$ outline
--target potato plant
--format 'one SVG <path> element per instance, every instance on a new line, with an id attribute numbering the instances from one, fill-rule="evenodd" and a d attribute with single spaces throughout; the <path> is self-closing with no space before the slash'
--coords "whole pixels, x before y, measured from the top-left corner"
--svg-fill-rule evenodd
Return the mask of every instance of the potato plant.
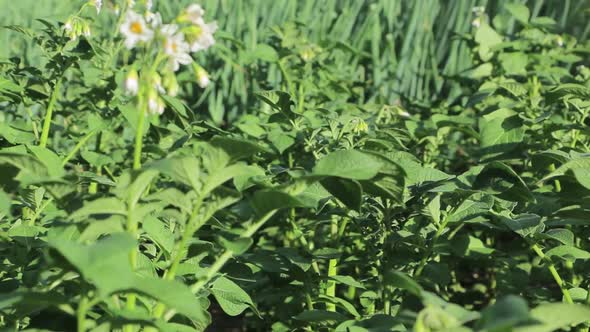
<path id="1" fill-rule="evenodd" d="M 466 1 L 457 9 L 467 8 L 468 31 L 456 31 L 451 54 L 464 54 L 469 62 L 441 69 L 435 60 L 432 78 L 402 68 L 408 62 L 382 56 L 379 33 L 358 47 L 311 24 L 286 20 L 265 29 L 265 42 L 245 41 L 234 35 L 231 17 L 218 24 L 202 3 L 182 5 L 164 1 L 88 1 L 75 2 L 77 6 L 63 21 L 39 19 L 40 29 L 10 24 L 4 27 L 36 47 L 37 57 L 14 56 L 0 63 L 0 253 L 0 325 L 3 331 L 230 331 L 449 331 L 590 331 L 590 232 L 587 227 L 590 208 L 590 70 L 586 66 L 590 44 L 562 31 L 554 17 L 538 15 L 549 7 L 504 3 L 501 12 Z M 391 8 L 379 0 L 368 6 L 340 1 L 342 30 L 350 12 L 368 17 L 361 28 L 382 22 L 375 11 Z M 385 36 L 392 53 L 411 47 L 394 45 L 397 37 Z M 415 69 L 426 71 L 424 61 L 415 63 Z"/>

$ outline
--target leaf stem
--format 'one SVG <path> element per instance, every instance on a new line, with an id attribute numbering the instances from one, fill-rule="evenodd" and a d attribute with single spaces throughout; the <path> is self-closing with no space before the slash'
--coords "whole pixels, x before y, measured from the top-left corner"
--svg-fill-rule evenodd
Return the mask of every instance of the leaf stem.
<path id="1" fill-rule="evenodd" d="M 81 148 L 97 131 L 96 128 L 85 135 L 75 146 L 72 150 L 62 161 L 62 167 L 63 167 L 67 164 L 69 160 L 73 158 L 74 156 Z"/>
<path id="2" fill-rule="evenodd" d="M 44 120 L 41 136 L 39 144 L 40 147 L 46 147 L 49 134 L 49 130 L 51 125 L 52 115 L 57 99 L 61 85 L 62 81 L 61 77 L 57 79 L 57 80 L 51 95 L 47 108 Z"/>
<path id="3" fill-rule="evenodd" d="M 209 268 L 205 276 L 200 280 L 191 286 L 192 293 L 198 293 L 221 269 L 225 265 L 228 260 L 232 258 L 234 253 L 231 250 L 227 249 Z M 242 235 L 242 237 L 248 238 L 252 236 L 259 229 L 276 213 L 276 209 L 267 213 L 263 216 L 257 221 L 250 225 Z"/>
<path id="4" fill-rule="evenodd" d="M 439 226 L 429 245 L 426 254 L 422 258 L 419 264 L 414 273 L 414 277 L 419 277 L 423 271 L 423 270 L 434 250 L 435 245 L 445 229 L 449 221 L 449 216 L 452 214 L 450 213 L 445 216 L 445 217 Z"/>
<path id="5" fill-rule="evenodd" d="M 562 293 L 565 300 L 568 304 L 573 304 L 574 302 L 567 288 L 566 287 L 565 283 L 559 274 L 553 263 L 550 258 L 547 257 L 542 250 L 537 244 L 533 244 L 531 248 L 532 248 L 539 257 L 547 264 L 548 268 L 554 279 L 560 288 Z"/>
<path id="6" fill-rule="evenodd" d="M 179 242 L 175 250 L 171 265 L 164 273 L 163 279 L 168 280 L 173 280 L 175 277 L 182 258 L 184 249 L 188 241 L 192 236 L 207 220 L 203 218 L 199 221 L 199 213 L 203 200 L 201 197 L 195 204 L 191 213 L 191 215 Z M 154 318 L 161 318 L 164 313 L 166 307 L 163 303 L 159 302 L 154 309 Z"/>
<path id="7" fill-rule="evenodd" d="M 145 121 L 146 114 L 145 109 L 145 104 L 140 93 L 138 99 L 138 103 L 139 115 L 137 129 L 135 138 L 134 157 L 133 169 L 136 170 L 141 168 L 141 157 L 143 138 L 143 133 Z"/>
<path id="8" fill-rule="evenodd" d="M 338 221 L 337 216 L 333 216 L 331 222 L 331 235 L 334 239 L 337 246 L 339 238 Z M 328 269 L 327 274 L 328 278 L 332 277 L 337 275 L 337 270 L 338 258 L 331 258 L 328 263 Z M 336 297 L 336 281 L 329 279 L 327 282 L 326 295 L 330 297 Z M 326 302 L 326 310 L 332 312 L 336 312 L 336 307 L 335 303 Z"/>

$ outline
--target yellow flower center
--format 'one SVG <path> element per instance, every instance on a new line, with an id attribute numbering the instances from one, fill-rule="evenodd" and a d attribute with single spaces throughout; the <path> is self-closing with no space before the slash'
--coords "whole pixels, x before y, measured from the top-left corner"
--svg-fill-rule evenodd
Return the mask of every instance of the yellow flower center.
<path id="1" fill-rule="evenodd" d="M 173 52 L 177 52 L 177 43 L 173 42 L 171 45 L 171 48 Z"/>
<path id="2" fill-rule="evenodd" d="M 132 22 L 130 26 L 130 31 L 134 33 L 138 34 L 142 33 L 143 29 L 142 25 L 140 22 L 136 21 L 134 22 Z"/>

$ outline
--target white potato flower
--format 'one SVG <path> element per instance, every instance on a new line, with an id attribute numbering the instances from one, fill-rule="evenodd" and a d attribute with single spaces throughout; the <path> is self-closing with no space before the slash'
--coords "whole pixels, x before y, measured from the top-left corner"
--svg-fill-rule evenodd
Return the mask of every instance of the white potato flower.
<path id="1" fill-rule="evenodd" d="M 197 80 L 198 85 L 202 88 L 206 88 L 210 83 L 210 80 L 209 75 L 205 69 L 200 66 L 196 64 L 194 64 L 194 68 Z"/>
<path id="2" fill-rule="evenodd" d="M 162 21 L 161 14 L 158 12 L 154 13 L 149 11 L 145 13 L 146 22 L 153 28 L 151 29 L 155 29 L 161 25 L 162 25 Z"/>
<path id="3" fill-rule="evenodd" d="M 99 14 L 102 7 L 102 0 L 90 0 L 89 3 L 90 5 L 95 7 L 97 12 L 97 14 Z"/>
<path id="4" fill-rule="evenodd" d="M 481 26 L 481 19 L 482 18 L 478 17 L 474 19 L 471 24 L 473 27 L 478 28 Z"/>
<path id="5" fill-rule="evenodd" d="M 161 76 L 157 73 L 156 73 L 152 76 L 151 80 L 152 86 L 158 93 L 165 93 L 165 90 L 163 86 L 162 85 L 162 80 Z"/>
<path id="6" fill-rule="evenodd" d="M 128 11 L 127 15 L 124 22 L 121 26 L 120 31 L 125 37 L 125 46 L 129 49 L 133 48 L 138 42 L 146 42 L 150 41 L 153 37 L 154 33 L 147 25 L 143 17 L 140 15 L 132 11 Z"/>
<path id="7" fill-rule="evenodd" d="M 216 43 L 213 35 L 216 31 L 218 27 L 216 22 L 212 22 L 210 23 L 202 23 L 194 26 L 189 37 L 190 48 L 191 52 L 196 52 L 207 49 Z"/>
<path id="8" fill-rule="evenodd" d="M 73 25 L 74 24 L 72 18 L 68 18 L 64 24 L 63 28 L 65 32 L 69 34 L 72 33 L 74 28 Z"/>
<path id="9" fill-rule="evenodd" d="M 165 88 L 168 95 L 173 97 L 177 95 L 180 89 L 178 82 L 177 82 L 175 74 L 169 71 L 167 71 L 164 76 L 163 79 L 163 84 Z"/>
<path id="10" fill-rule="evenodd" d="M 190 49 L 188 43 L 184 39 L 184 33 L 178 32 L 178 26 L 171 24 L 166 25 L 162 26 L 161 32 L 164 37 L 164 51 L 167 56 L 168 54 L 170 65 L 173 71 L 177 71 L 182 63 L 184 65 L 192 63 L 192 59 L 189 53 Z"/>
<path id="11" fill-rule="evenodd" d="M 87 38 L 89 38 L 91 35 L 91 30 L 89 25 L 85 25 L 83 29 L 83 35 Z"/>
<path id="12" fill-rule="evenodd" d="M 139 79 L 137 71 L 135 69 L 131 69 L 127 75 L 124 84 L 124 88 L 127 94 L 134 96 L 138 94 L 139 88 Z"/>
<path id="13" fill-rule="evenodd" d="M 558 36 L 556 40 L 556 42 L 559 47 L 563 47 L 564 45 L 564 41 L 562 37 L 560 36 Z"/>
<path id="14" fill-rule="evenodd" d="M 162 99 L 160 98 L 155 94 L 148 98 L 148 110 L 150 114 L 159 115 L 163 114 L 165 107 L 165 105 Z"/>
<path id="15" fill-rule="evenodd" d="M 205 12 L 203 8 L 198 4 L 191 4 L 186 8 L 184 14 L 181 16 L 194 24 L 202 24 L 204 23 L 203 16 Z"/>

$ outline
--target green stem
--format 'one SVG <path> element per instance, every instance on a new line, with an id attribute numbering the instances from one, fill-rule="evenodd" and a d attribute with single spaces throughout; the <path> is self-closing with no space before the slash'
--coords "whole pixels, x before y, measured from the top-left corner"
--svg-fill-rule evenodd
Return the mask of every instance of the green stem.
<path id="1" fill-rule="evenodd" d="M 200 280 L 191 286 L 192 293 L 197 293 L 218 273 L 228 260 L 232 258 L 234 253 L 228 249 L 210 266 L 205 276 Z M 246 230 L 242 235 L 242 237 L 248 238 L 252 236 L 261 227 L 277 212 L 274 210 L 269 212 L 263 216 L 256 222 L 249 226 Z"/>
<path id="2" fill-rule="evenodd" d="M 328 264 L 328 268 L 327 275 L 329 279 L 327 282 L 326 295 L 330 297 L 335 297 L 336 293 L 336 282 L 329 278 L 337 275 L 337 271 L 338 259 L 334 258 L 329 260 Z M 338 220 L 336 216 L 333 216 L 331 222 L 331 235 L 334 239 L 337 246 L 339 241 L 338 233 L 339 234 L 338 224 Z M 327 302 L 326 305 L 326 311 L 336 312 L 336 304 Z"/>
<path id="3" fill-rule="evenodd" d="M 89 301 L 86 295 L 82 295 L 76 314 L 77 320 L 77 332 L 85 332 L 86 330 L 86 314 L 89 306 Z"/>
<path id="4" fill-rule="evenodd" d="M 63 167 L 67 164 L 69 160 L 73 158 L 75 155 L 80 149 L 97 131 L 96 129 L 95 129 L 86 134 L 76 145 L 72 151 L 62 160 L 62 167 Z"/>
<path id="5" fill-rule="evenodd" d="M 47 108 L 45 116 L 40 140 L 39 145 L 41 147 L 46 147 L 49 134 L 49 130 L 51 125 L 52 115 L 57 99 L 61 85 L 62 79 L 58 78 L 51 95 Z"/>
<path id="6" fill-rule="evenodd" d="M 126 227 L 128 232 L 135 238 L 137 233 L 138 227 L 138 222 L 134 218 L 133 214 L 134 206 L 129 206 L 127 213 L 127 222 Z M 130 251 L 129 256 L 130 264 L 133 271 L 135 271 L 137 264 L 138 248 L 134 248 Z M 132 312 L 135 308 L 137 299 L 136 294 L 130 294 L 127 296 L 126 309 Z M 133 332 L 135 328 L 134 325 L 125 325 L 123 329 L 126 332 Z"/>
<path id="7" fill-rule="evenodd" d="M 138 104 L 139 116 L 136 135 L 135 137 L 134 158 L 133 169 L 136 170 L 141 168 L 141 162 L 142 142 L 144 126 L 146 114 L 143 100 L 140 93 L 138 100 Z"/>
<path id="8" fill-rule="evenodd" d="M 419 277 L 423 271 L 423 270 L 434 250 L 435 245 L 445 229 L 449 220 L 449 216 L 453 213 L 449 213 L 443 220 L 433 238 L 428 248 L 426 254 L 422 258 L 419 264 L 414 273 L 414 277 Z"/>
<path id="9" fill-rule="evenodd" d="M 293 215 L 290 221 L 290 222 L 293 229 L 294 233 L 298 234 L 298 238 L 301 244 L 306 250 L 311 251 L 311 247 L 310 244 L 300 229 L 299 229 L 294 220 L 294 219 Z M 320 275 L 320 270 L 317 261 L 313 260 L 312 263 L 312 267 L 315 273 L 319 275 Z M 294 211 L 294 208 L 290 210 Z"/>
<path id="10" fill-rule="evenodd" d="M 567 303 L 573 304 L 574 302 L 567 288 L 566 287 L 565 283 L 559 274 L 553 263 L 544 253 L 540 247 L 536 243 L 531 247 L 539 257 L 547 264 L 548 268 L 554 279 L 560 288 L 564 298 Z"/>
<path id="11" fill-rule="evenodd" d="M 189 220 L 181 237 L 181 239 L 176 248 L 170 267 L 166 271 L 163 278 L 166 280 L 173 280 L 175 277 L 183 255 L 184 249 L 188 241 L 197 230 L 206 222 L 208 218 L 203 218 L 199 221 L 199 212 L 203 200 L 199 199 L 194 206 Z M 154 318 L 161 318 L 166 308 L 164 304 L 160 302 L 156 306 L 154 312 Z"/>
<path id="12" fill-rule="evenodd" d="M 383 304 L 384 302 L 383 308 L 384 314 L 389 315 L 390 315 L 391 311 L 391 300 L 390 302 L 391 293 L 388 287 L 386 287 L 383 291 Z"/>
<path id="13" fill-rule="evenodd" d="M 328 277 L 332 277 L 337 275 L 337 268 L 338 260 L 336 259 L 330 259 L 328 265 L 328 270 L 327 275 Z M 336 283 L 335 281 L 330 279 L 327 283 L 326 295 L 330 297 L 335 297 L 336 293 Z M 328 311 L 335 312 L 336 310 L 336 305 L 333 303 L 326 303 L 326 310 Z"/>

